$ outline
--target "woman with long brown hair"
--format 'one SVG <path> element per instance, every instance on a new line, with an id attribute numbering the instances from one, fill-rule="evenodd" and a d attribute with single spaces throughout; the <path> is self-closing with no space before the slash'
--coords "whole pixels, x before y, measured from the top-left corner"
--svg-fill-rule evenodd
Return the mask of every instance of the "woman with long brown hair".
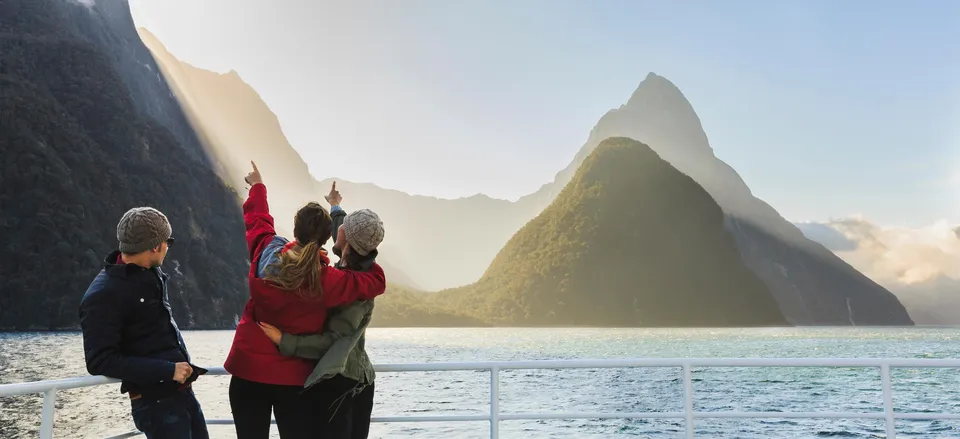
<path id="1" fill-rule="evenodd" d="M 277 235 L 267 202 L 266 189 L 256 165 L 252 163 L 253 171 L 245 179 L 251 186 L 243 209 L 251 268 L 248 278 L 250 297 L 237 327 L 233 344 L 224 366 L 232 376 L 229 394 L 238 439 L 266 439 L 269 435 L 271 409 L 274 415 L 282 439 L 307 437 L 316 434 L 314 416 L 302 393 L 304 383 L 316 362 L 282 355 L 258 326 L 258 322 L 268 323 L 290 334 L 322 333 L 328 309 L 360 300 L 370 300 L 384 292 L 386 284 L 383 270 L 376 264 L 367 272 L 340 270 L 332 266 L 323 247 L 330 238 L 332 221 L 329 212 L 318 203 L 309 203 L 298 211 L 294 219 L 294 242 Z"/>
<path id="2" fill-rule="evenodd" d="M 358 301 L 330 311 L 323 334 L 286 334 L 268 323 L 260 323 L 261 328 L 283 355 L 319 360 L 313 372 L 304 384 L 307 397 L 312 400 L 316 422 L 317 439 L 368 439 L 374 401 L 375 371 L 366 349 L 365 331 L 373 317 L 374 301 Z M 335 267 L 348 270 L 368 271 L 375 263 L 385 232 L 382 222 L 377 214 L 367 209 L 358 210 L 348 215 L 340 205 L 342 198 L 334 183 L 327 198 L 333 220 L 333 252 L 340 257 Z"/>

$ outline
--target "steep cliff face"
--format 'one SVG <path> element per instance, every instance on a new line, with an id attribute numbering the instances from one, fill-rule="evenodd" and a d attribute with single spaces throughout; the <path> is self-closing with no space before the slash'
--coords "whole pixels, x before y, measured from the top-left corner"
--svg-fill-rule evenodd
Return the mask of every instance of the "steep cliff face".
<path id="1" fill-rule="evenodd" d="M 764 284 L 740 260 L 735 242 L 725 228 L 723 211 L 697 183 L 658 157 L 648 146 L 627 138 L 610 138 L 600 143 L 549 207 L 520 230 L 503 249 L 477 284 L 437 294 L 439 303 L 503 325 L 682 326 L 769 326 L 786 324 L 776 302 Z"/>
<path id="2" fill-rule="evenodd" d="M 77 2 L 70 0 L 53 1 L 43 0 L 30 7 L 35 7 L 46 4 L 53 6 L 60 17 L 55 26 L 59 35 L 67 35 L 77 41 L 82 41 L 97 49 L 102 54 L 125 85 L 134 106 L 139 113 L 154 120 L 171 132 L 186 155 L 209 166 L 215 166 L 204 150 L 172 91 L 162 76 L 156 63 L 138 35 L 131 13 L 128 0 Z M 16 33 L 31 32 L 25 29 L 14 29 Z M 48 8 L 46 13 L 54 11 Z"/>
<path id="3" fill-rule="evenodd" d="M 141 110 L 116 65 L 117 60 L 91 32 L 108 42 L 123 39 L 109 27 L 117 2 L 99 2 L 111 6 L 107 10 L 62 0 L 6 0 L 0 4 L 0 144 L 4 148 L 0 163 L 0 234 L 5 242 L 0 248 L 0 329 L 67 329 L 77 325 L 77 308 L 85 288 L 101 268 L 104 255 L 116 248 L 115 223 L 129 207 L 148 205 L 164 211 L 170 219 L 179 244 L 170 253 L 164 268 L 171 274 L 170 297 L 176 318 L 183 328 L 231 328 L 247 297 L 245 282 L 246 269 L 242 219 L 237 194 L 224 185 L 221 179 L 165 126 Z"/>
<path id="4" fill-rule="evenodd" d="M 902 304 L 894 294 L 848 265 L 831 252 L 814 247 L 820 244 L 791 244 L 789 240 L 770 232 L 750 221 L 727 216 L 727 225 L 736 240 L 744 261 L 770 288 L 775 295 L 784 313 L 794 325 L 913 325 L 913 321 Z"/>
<path id="5" fill-rule="evenodd" d="M 676 86 L 666 79 L 651 73 L 640 85 L 625 105 L 604 115 L 592 131 L 586 143 L 570 165 L 559 173 L 554 181 L 519 202 L 527 212 L 535 212 L 547 205 L 570 179 L 582 162 L 604 138 L 620 136 L 633 138 L 651 146 L 660 156 L 702 185 L 725 211 L 727 227 L 736 239 L 742 259 L 770 288 L 788 321 L 800 325 L 908 325 L 913 324 L 903 306 L 893 294 L 854 269 L 821 245 L 809 240 L 793 225 L 779 215 L 771 206 L 754 196 L 737 172 L 715 156 L 693 107 Z"/>
<path id="6" fill-rule="evenodd" d="M 273 188 L 282 187 L 284 191 L 271 198 L 271 206 L 281 213 L 280 217 L 290 216 L 307 201 L 312 201 L 330 189 L 321 192 L 304 161 L 290 145 L 283 132 L 278 118 L 266 105 L 255 90 L 242 80 L 235 70 L 222 74 L 197 68 L 181 61 L 168 52 L 159 40 L 146 29 L 141 28 L 137 30 L 151 61 L 158 66 L 157 74 L 166 79 L 175 97 L 183 107 L 188 119 L 228 182 L 238 188 L 246 186 L 243 179 L 249 171 L 251 159 L 256 162 Z"/>

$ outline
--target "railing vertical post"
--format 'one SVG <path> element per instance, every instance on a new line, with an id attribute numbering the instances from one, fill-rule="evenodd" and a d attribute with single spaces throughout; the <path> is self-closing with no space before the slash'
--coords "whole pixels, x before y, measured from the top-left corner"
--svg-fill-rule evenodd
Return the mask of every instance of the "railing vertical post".
<path id="1" fill-rule="evenodd" d="M 694 423 L 692 377 L 691 365 L 688 363 L 684 363 L 682 367 L 683 375 L 684 397 L 685 429 L 687 439 L 694 439 Z"/>
<path id="2" fill-rule="evenodd" d="M 499 368 L 495 366 L 490 368 L 490 439 L 499 439 L 499 419 L 500 415 L 499 402 Z"/>
<path id="3" fill-rule="evenodd" d="M 57 389 L 53 388 L 44 392 L 41 423 L 39 434 L 40 439 L 53 439 L 53 429 L 55 412 L 56 394 Z"/>
<path id="4" fill-rule="evenodd" d="M 884 406 L 885 421 L 886 439 L 895 439 L 896 435 L 894 411 L 893 402 L 891 380 L 890 368 L 889 364 L 885 363 L 881 365 L 881 374 L 882 390 Z"/>

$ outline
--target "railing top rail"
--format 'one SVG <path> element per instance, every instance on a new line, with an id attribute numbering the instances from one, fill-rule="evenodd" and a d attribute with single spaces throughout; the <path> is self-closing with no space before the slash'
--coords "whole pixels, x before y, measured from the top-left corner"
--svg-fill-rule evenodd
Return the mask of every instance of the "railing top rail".
<path id="1" fill-rule="evenodd" d="M 638 358 L 634 359 L 614 359 L 592 360 L 587 359 L 565 360 L 495 361 L 471 362 L 448 362 L 393 364 L 380 364 L 375 366 L 376 372 L 416 372 L 498 370 L 621 368 L 650 367 L 854 367 L 880 367 L 885 365 L 895 368 L 960 368 L 960 359 L 940 359 L 882 358 Z M 0 385 L 0 396 L 9 396 L 41 393 L 53 389 L 62 390 L 116 383 L 120 381 L 100 376 L 87 376 L 62 379 Z M 209 375 L 225 375 L 228 373 L 221 367 L 209 368 Z"/>
<path id="2" fill-rule="evenodd" d="M 116 383 L 121 381 L 101 376 L 84 376 L 61 379 L 9 384 L 0 385 L 0 397 L 42 393 L 52 389 L 62 390 L 71 389 Z"/>

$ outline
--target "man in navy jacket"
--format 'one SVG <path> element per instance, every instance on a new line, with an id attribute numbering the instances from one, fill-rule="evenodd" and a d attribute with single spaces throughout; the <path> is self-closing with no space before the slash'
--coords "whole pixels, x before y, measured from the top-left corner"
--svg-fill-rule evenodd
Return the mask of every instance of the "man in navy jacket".
<path id="1" fill-rule="evenodd" d="M 80 317 L 87 370 L 94 375 L 102 375 L 122 380 L 121 392 L 130 395 L 134 425 L 150 439 L 209 439 L 201 408 L 190 386 L 204 370 L 191 365 L 189 355 L 171 311 L 167 291 L 167 276 L 160 268 L 169 248 L 174 242 L 169 221 L 160 211 L 147 207 L 130 209 L 121 219 L 117 227 L 119 250 L 112 252 L 104 261 L 104 267 L 92 282 L 81 300 Z"/>

